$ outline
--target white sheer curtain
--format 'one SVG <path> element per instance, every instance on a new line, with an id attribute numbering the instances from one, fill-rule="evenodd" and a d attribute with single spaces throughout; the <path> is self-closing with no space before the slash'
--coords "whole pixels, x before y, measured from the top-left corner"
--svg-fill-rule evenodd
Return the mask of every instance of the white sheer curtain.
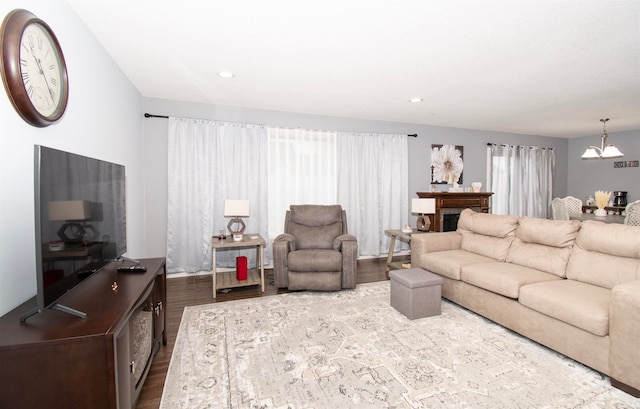
<path id="1" fill-rule="evenodd" d="M 260 126 L 170 117 L 169 121 L 168 150 L 168 215 L 167 238 L 167 266 L 169 272 L 193 272 L 211 270 L 211 237 L 227 226 L 228 222 L 223 213 L 225 199 L 244 199 L 250 201 L 250 217 L 244 219 L 247 233 L 258 233 L 266 238 L 268 234 L 267 185 L 267 135 L 265 127 Z M 249 257 L 251 265 L 255 265 L 255 251 L 225 251 L 218 254 L 219 266 L 235 266 L 235 256 L 242 254 Z M 268 245 L 264 256 L 269 259 L 271 252 Z"/>
<path id="2" fill-rule="evenodd" d="M 349 231 L 358 238 L 360 255 L 377 256 L 387 252 L 389 239 L 382 231 L 405 225 L 408 219 L 408 156 L 406 135 L 366 134 L 278 128 L 171 117 L 169 123 L 167 262 L 169 272 L 211 271 L 211 237 L 227 226 L 223 211 L 224 199 L 248 199 L 251 206 L 250 217 L 244 219 L 247 232 L 257 232 L 267 239 L 266 258 L 270 262 L 272 240 L 283 231 L 285 213 L 291 204 L 341 204 L 348 214 Z M 251 265 L 255 265 L 255 252 L 224 251 L 218 253 L 219 267 L 233 267 L 238 254 L 248 255 Z"/>
<path id="3" fill-rule="evenodd" d="M 285 214 L 291 204 L 336 204 L 336 132 L 299 129 L 277 128 L 268 128 L 269 186 L 268 198 L 269 206 L 269 236 L 271 240 L 283 232 Z"/>
<path id="4" fill-rule="evenodd" d="M 552 183 L 555 164 L 555 155 L 553 149 L 536 147 L 500 145 L 491 144 L 487 147 L 488 169 L 488 190 L 493 192 L 491 209 L 494 214 L 507 214 L 543 218 L 550 218 L 550 205 L 552 198 Z"/>
<path id="5" fill-rule="evenodd" d="M 408 223 L 408 158 L 407 135 L 351 133 L 341 132 L 337 136 L 337 170 L 338 180 L 337 200 L 347 212 L 349 232 L 358 238 L 359 255 L 378 256 L 387 252 L 390 238 L 384 234 L 384 229 L 397 229 Z"/>

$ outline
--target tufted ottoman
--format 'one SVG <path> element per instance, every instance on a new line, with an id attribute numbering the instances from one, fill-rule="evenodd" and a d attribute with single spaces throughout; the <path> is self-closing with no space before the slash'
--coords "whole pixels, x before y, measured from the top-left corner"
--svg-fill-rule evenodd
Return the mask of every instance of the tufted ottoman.
<path id="1" fill-rule="evenodd" d="M 441 288 L 442 278 L 432 273 L 421 268 L 412 268 L 408 269 L 394 270 L 389 272 L 390 280 L 390 305 L 410 319 L 414 319 L 438 315 L 441 313 Z"/>

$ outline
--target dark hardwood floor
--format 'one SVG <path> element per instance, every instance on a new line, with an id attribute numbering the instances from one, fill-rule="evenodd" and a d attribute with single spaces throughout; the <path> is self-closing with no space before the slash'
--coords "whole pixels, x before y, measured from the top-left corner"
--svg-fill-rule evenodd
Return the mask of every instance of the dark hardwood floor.
<path id="1" fill-rule="evenodd" d="M 189 306 L 279 294 L 289 292 L 285 290 L 279 290 L 274 287 L 272 270 L 268 269 L 265 272 L 265 292 L 261 293 L 258 286 L 236 288 L 228 292 L 218 292 L 215 302 L 212 297 L 212 280 L 210 275 L 203 275 L 191 277 L 171 278 L 167 280 L 167 346 L 162 346 L 154 359 L 136 406 L 137 409 L 155 409 L 159 408 L 164 384 L 184 307 Z M 385 269 L 386 258 L 358 260 L 358 283 L 376 282 L 388 279 Z"/>

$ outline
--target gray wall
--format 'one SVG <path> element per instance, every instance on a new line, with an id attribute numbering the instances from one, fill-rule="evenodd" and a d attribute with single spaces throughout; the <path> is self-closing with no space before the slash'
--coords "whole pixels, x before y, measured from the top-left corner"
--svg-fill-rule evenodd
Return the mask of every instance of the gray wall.
<path id="1" fill-rule="evenodd" d="M 609 132 L 607 143 L 615 145 L 624 153 L 624 157 L 614 159 L 582 160 L 580 157 L 589 145 L 600 146 L 601 142 L 600 134 L 586 137 L 570 139 L 567 163 L 569 171 L 568 175 L 567 194 L 584 200 L 589 195 L 594 195 L 595 190 L 612 191 L 628 191 L 628 201 L 640 200 L 640 167 L 614 168 L 614 161 L 640 161 L 640 130 L 622 132 Z M 611 121 L 608 128 L 613 129 L 615 122 Z"/>
<path id="2" fill-rule="evenodd" d="M 70 93 L 68 109 L 59 123 L 46 128 L 35 128 L 25 123 L 14 110 L 6 96 L 0 98 L 0 149 L 4 154 L 0 166 L 0 258 L 3 267 L 0 272 L 0 314 L 3 314 L 34 295 L 36 290 L 33 201 L 33 144 L 40 144 L 126 165 L 127 176 L 128 255 L 134 258 L 164 256 L 166 252 L 167 121 L 162 119 L 143 119 L 142 112 L 168 115 L 293 127 L 361 132 L 417 133 L 419 138 L 409 138 L 409 196 L 428 188 L 430 150 L 431 144 L 454 144 L 464 146 L 465 166 L 465 185 L 477 180 L 486 185 L 486 142 L 553 147 L 556 151 L 556 173 L 554 183 L 554 196 L 572 195 L 583 198 L 597 189 L 628 190 L 630 200 L 640 199 L 638 191 L 638 168 L 613 169 L 612 161 L 580 161 L 579 157 L 585 146 L 600 143 L 598 135 L 571 140 L 534 136 L 312 115 L 151 99 L 143 99 L 64 0 L 5 0 L 0 3 L 0 16 L 15 8 L 25 8 L 47 21 L 57 35 L 64 52 L 69 71 Z M 625 152 L 625 160 L 637 160 L 640 156 L 639 132 L 611 133 L 609 139 Z M 613 120 L 608 129 L 615 129 Z"/>
<path id="3" fill-rule="evenodd" d="M 65 1 L 57 0 L 2 0 L 0 4 L 0 15 L 4 17 L 11 9 L 24 8 L 32 12 L 51 26 L 60 43 L 67 63 L 70 84 L 68 108 L 59 123 L 45 128 L 37 128 L 29 125 L 17 114 L 3 90 L 0 99 L 0 151 L 3 155 L 0 164 L 0 283 L 0 316 L 36 294 L 34 205 L 34 145 L 38 144 L 125 165 L 127 182 L 128 249 L 130 257 L 143 257 L 143 204 L 144 188 L 142 175 L 143 163 L 140 159 L 142 154 L 143 117 L 141 111 L 142 98 Z"/>
<path id="4" fill-rule="evenodd" d="M 431 144 L 454 144 L 464 146 L 464 186 L 469 186 L 471 182 L 480 181 L 486 187 L 486 146 L 487 142 L 550 147 L 556 151 L 556 170 L 554 182 L 554 196 L 565 196 L 567 189 L 567 139 L 482 131 L 336 117 L 331 117 L 236 107 L 189 103 L 147 98 L 144 102 L 144 111 L 153 114 L 197 118 L 285 127 L 344 131 L 409 134 L 418 133 L 418 138 L 409 138 L 409 198 L 415 198 L 418 191 L 425 191 L 429 186 Z M 167 153 L 167 119 L 146 119 L 144 126 L 145 155 L 153 157 L 153 161 L 147 161 L 146 190 L 146 227 L 145 241 L 146 251 L 149 256 L 164 256 L 166 251 Z M 409 215 L 410 224 L 415 225 L 415 216 Z M 389 226 L 396 229 L 402 226 Z"/>

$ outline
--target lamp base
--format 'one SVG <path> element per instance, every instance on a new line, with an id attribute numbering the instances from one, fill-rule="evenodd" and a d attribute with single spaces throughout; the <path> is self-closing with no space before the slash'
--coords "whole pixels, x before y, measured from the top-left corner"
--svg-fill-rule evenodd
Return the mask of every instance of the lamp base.
<path id="1" fill-rule="evenodd" d="M 431 225 L 429 217 L 424 215 L 420 215 L 417 220 L 417 230 L 420 231 L 430 231 L 430 225 Z"/>
<path id="2" fill-rule="evenodd" d="M 227 226 L 228 231 L 229 230 L 230 235 L 240 234 L 241 237 L 243 235 L 242 234 L 245 230 L 246 226 L 242 219 L 238 217 L 233 217 L 229 222 Z M 239 228 L 236 228 L 235 224 L 239 224 Z M 241 239 L 239 240 L 235 240 L 237 241 L 241 241 Z"/>
<path id="3" fill-rule="evenodd" d="M 83 238 L 85 234 L 85 230 L 83 226 L 79 223 L 75 222 L 65 222 L 60 228 L 57 233 L 58 237 L 65 243 L 80 243 Z"/>
<path id="4" fill-rule="evenodd" d="M 234 242 L 238 242 L 243 241 L 243 233 L 241 232 L 234 232 L 232 235 L 233 240 Z"/>

